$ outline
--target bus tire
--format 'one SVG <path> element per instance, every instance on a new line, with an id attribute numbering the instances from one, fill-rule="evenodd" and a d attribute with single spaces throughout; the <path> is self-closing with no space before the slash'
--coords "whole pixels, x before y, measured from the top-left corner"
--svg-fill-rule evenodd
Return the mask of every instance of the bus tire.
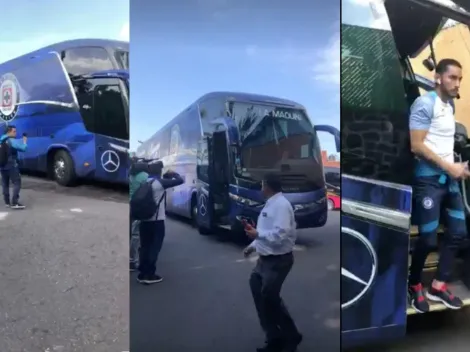
<path id="1" fill-rule="evenodd" d="M 73 160 L 68 152 L 64 150 L 59 150 L 54 153 L 52 168 L 52 172 L 54 180 L 59 184 L 63 186 L 69 187 L 74 185 L 76 181 L 76 176 L 74 164 Z"/>
<path id="2" fill-rule="evenodd" d="M 213 232 L 211 228 L 208 228 L 200 224 L 199 223 L 196 216 L 196 221 L 195 221 L 199 234 L 205 236 L 212 234 Z"/>
<path id="3" fill-rule="evenodd" d="M 211 230 L 202 226 L 199 226 L 198 224 L 198 231 L 200 235 L 206 236 L 211 234 L 212 232 Z"/>
<path id="4" fill-rule="evenodd" d="M 197 217 L 198 210 L 197 205 L 197 199 L 195 195 L 194 194 L 191 198 L 191 207 L 190 211 L 191 217 L 192 226 L 195 228 L 198 228 Z"/>

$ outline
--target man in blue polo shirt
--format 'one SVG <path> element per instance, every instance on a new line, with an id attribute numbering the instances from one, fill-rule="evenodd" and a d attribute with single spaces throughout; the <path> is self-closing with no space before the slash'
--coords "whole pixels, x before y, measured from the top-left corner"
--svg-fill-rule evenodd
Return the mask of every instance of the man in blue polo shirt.
<path id="1" fill-rule="evenodd" d="M 18 152 L 25 152 L 27 149 L 27 138 L 24 134 L 21 142 L 17 140 L 17 130 L 15 126 L 9 125 L 6 129 L 6 133 L 0 137 L 0 144 L 4 144 L 8 145 L 7 152 L 8 150 L 7 160 L 4 160 L 5 163 L 0 166 L 0 172 L 2 180 L 2 187 L 5 206 L 14 209 L 23 209 L 26 207 L 19 202 L 19 196 L 21 188 L 21 177 L 19 168 L 18 157 Z M 10 198 L 10 182 L 13 186 L 13 192 Z"/>
<path id="2" fill-rule="evenodd" d="M 419 237 L 413 250 L 409 279 L 409 293 L 412 307 L 418 312 L 423 313 L 429 311 L 428 300 L 442 303 L 452 309 L 460 309 L 463 304 L 461 299 L 452 294 L 448 287 L 455 257 L 460 245 L 467 235 L 463 201 L 457 181 L 470 176 L 467 164 L 454 162 L 454 143 L 455 123 L 453 99 L 458 96 L 462 75 L 462 66 L 458 61 L 451 59 L 443 59 L 437 65 L 435 71 L 436 90 L 417 98 L 411 108 L 409 123 L 410 130 L 411 148 L 417 160 L 413 189 L 414 199 L 413 215 L 416 219 L 419 230 Z M 421 281 L 421 276 L 429 251 L 437 245 L 437 233 L 442 208 L 445 212 L 447 229 L 440 250 L 439 262 L 435 278 L 425 294 Z"/>

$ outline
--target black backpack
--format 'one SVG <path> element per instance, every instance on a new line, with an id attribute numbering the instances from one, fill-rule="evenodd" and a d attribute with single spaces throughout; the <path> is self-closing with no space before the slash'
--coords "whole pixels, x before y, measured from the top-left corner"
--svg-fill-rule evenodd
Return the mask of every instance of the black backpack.
<path id="1" fill-rule="evenodd" d="M 9 145 L 8 140 L 6 137 L 0 144 L 0 167 L 5 167 L 7 164 L 9 159 L 10 153 L 10 143 Z"/>
<path id="2" fill-rule="evenodd" d="M 152 182 L 145 182 L 140 185 L 133 195 L 130 202 L 131 217 L 136 220 L 148 220 L 156 214 L 159 209 L 161 203 L 166 195 L 165 190 L 157 205 L 154 199 L 152 185 L 155 180 L 150 181 Z"/>

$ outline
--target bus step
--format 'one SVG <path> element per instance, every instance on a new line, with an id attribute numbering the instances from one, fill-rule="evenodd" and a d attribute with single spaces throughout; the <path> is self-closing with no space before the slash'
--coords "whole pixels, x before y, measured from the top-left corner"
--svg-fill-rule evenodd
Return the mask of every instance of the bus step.
<path id="1" fill-rule="evenodd" d="M 439 259 L 439 255 L 438 252 L 431 252 L 428 256 L 428 257 L 425 264 L 424 270 L 427 271 L 434 271 L 437 267 Z M 409 256 L 409 265 L 411 265 L 411 253 Z"/>
<path id="2" fill-rule="evenodd" d="M 419 232 L 418 231 L 418 227 L 416 225 L 412 225 L 410 229 L 410 237 L 417 237 Z M 440 225 L 438 229 L 438 234 L 443 234 L 445 229 L 444 226 Z"/>
<path id="3" fill-rule="evenodd" d="M 448 285 L 451 291 L 457 296 L 461 298 L 464 303 L 464 306 L 470 306 L 470 290 L 467 289 L 463 282 L 459 281 L 455 281 Z M 430 302 L 430 312 L 442 311 L 449 309 L 445 305 L 441 303 Z M 407 311 L 407 315 L 413 315 L 418 313 L 410 306 L 408 306 Z"/>

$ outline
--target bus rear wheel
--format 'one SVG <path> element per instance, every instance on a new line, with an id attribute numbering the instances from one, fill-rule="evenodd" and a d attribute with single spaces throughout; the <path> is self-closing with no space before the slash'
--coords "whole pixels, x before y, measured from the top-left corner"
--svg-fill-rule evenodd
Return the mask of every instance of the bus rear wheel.
<path id="1" fill-rule="evenodd" d="M 191 216 L 192 226 L 196 228 L 198 227 L 197 218 L 198 209 L 197 207 L 197 203 L 196 201 L 192 201 L 191 204 Z"/>
<path id="2" fill-rule="evenodd" d="M 52 169 L 53 177 L 56 182 L 61 185 L 69 187 L 75 185 L 76 177 L 73 160 L 68 152 L 64 150 L 58 150 L 54 155 Z"/>

